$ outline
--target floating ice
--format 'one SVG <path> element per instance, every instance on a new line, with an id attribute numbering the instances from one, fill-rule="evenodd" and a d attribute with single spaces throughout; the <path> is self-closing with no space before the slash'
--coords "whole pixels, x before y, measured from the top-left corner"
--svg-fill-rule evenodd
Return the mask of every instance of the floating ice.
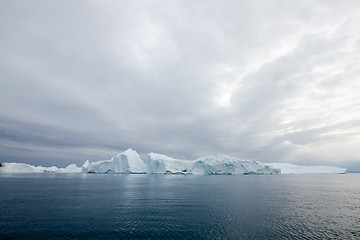
<path id="1" fill-rule="evenodd" d="M 0 173 L 15 173 L 38 172 L 73 173 L 137 173 L 160 174 L 226 174 L 317 174 L 330 174 L 347 173 L 347 169 L 343 168 L 327 166 L 304 166 L 287 163 L 272 163 L 266 164 L 255 161 L 245 160 L 221 154 L 213 156 L 203 157 L 193 160 L 176 159 L 162 154 L 152 153 L 148 154 L 147 163 L 142 160 L 137 152 L 131 149 L 129 149 L 109 160 L 93 162 L 86 161 L 81 167 L 77 167 L 75 164 L 71 164 L 65 168 L 34 166 L 23 163 L 0 163 Z"/>
<path id="2" fill-rule="evenodd" d="M 4 162 L 6 163 L 2 163 L 2 167 L 0 168 L 0 172 L 5 172 L 14 173 L 18 172 L 20 173 L 35 172 L 39 172 L 37 169 L 37 167 L 27 164 L 23 163 L 10 163 Z"/>
<path id="3" fill-rule="evenodd" d="M 3 167 L 0 167 L 0 172 L 5 173 L 30 173 L 43 172 L 64 173 L 79 173 L 81 172 L 81 168 L 77 167 L 75 164 L 71 164 L 65 168 L 59 168 L 55 166 L 49 167 L 37 166 L 33 166 L 28 164 L 22 163 L 2 163 Z"/>

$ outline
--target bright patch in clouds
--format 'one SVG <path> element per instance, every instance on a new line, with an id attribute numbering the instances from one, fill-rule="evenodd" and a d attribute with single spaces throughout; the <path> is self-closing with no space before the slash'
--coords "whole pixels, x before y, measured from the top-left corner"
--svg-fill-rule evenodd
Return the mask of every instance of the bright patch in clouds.
<path id="1" fill-rule="evenodd" d="M 231 86 L 223 84 L 218 84 L 217 89 L 218 92 L 219 90 L 219 95 L 217 96 L 215 100 L 218 105 L 222 107 L 231 107 L 231 101 L 230 101 L 233 91 L 233 90 L 231 87 Z"/>

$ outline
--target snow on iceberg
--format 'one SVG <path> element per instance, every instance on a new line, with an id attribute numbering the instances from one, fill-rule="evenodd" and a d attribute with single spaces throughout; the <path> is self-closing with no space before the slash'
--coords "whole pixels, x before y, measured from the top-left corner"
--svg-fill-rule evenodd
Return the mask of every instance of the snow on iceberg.
<path id="1" fill-rule="evenodd" d="M 336 167 L 330 166 L 308 166 L 298 165 L 287 163 L 269 163 L 270 166 L 280 169 L 282 174 L 342 174 L 347 173 L 347 169 L 343 168 Z"/>
<path id="2" fill-rule="evenodd" d="M 225 155 L 219 154 L 215 156 L 204 157 L 194 160 L 181 160 L 172 158 L 165 155 L 152 153 L 148 155 L 147 169 L 149 174 L 157 173 L 158 174 L 164 173 L 181 174 L 222 174 L 278 174 L 281 172 L 277 169 L 274 169 L 266 165 L 264 165 L 256 161 L 243 160 L 238 158 L 232 157 Z"/>
<path id="3" fill-rule="evenodd" d="M 114 157 L 110 160 L 106 160 L 94 162 L 90 162 L 86 161 L 82 167 L 82 172 L 91 173 L 146 173 L 146 165 L 144 161 L 140 157 L 137 152 L 131 149 L 129 149 Z"/>

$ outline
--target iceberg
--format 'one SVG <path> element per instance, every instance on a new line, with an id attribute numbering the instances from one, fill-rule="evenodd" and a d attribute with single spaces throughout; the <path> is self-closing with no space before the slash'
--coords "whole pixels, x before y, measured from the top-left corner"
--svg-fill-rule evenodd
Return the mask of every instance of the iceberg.
<path id="1" fill-rule="evenodd" d="M 21 163 L 10 163 L 4 162 L 6 163 L 1 163 L 0 169 L 0 173 L 31 173 L 42 172 L 63 173 L 79 173 L 81 172 L 81 168 L 77 167 L 75 164 L 71 164 L 65 168 L 59 168 L 55 166 L 49 167 L 38 166 L 34 166 L 29 164 Z"/>
<path id="2" fill-rule="evenodd" d="M 148 155 L 147 170 L 148 174 L 159 174 L 163 173 L 180 174 L 208 174 L 212 175 L 237 174 L 279 174 L 281 170 L 274 169 L 269 166 L 256 161 L 244 160 L 237 158 L 221 154 L 214 156 L 202 157 L 195 160 L 181 160 L 172 158 L 161 154 L 152 153 Z"/>
<path id="3" fill-rule="evenodd" d="M 19 173 L 36 172 L 40 172 L 37 167 L 28 164 L 22 163 L 11 163 L 5 162 L 1 164 L 0 172 L 5 173 Z"/>
<path id="4" fill-rule="evenodd" d="M 270 166 L 280 169 L 282 174 L 343 174 L 347 173 L 347 169 L 331 166 L 310 166 L 298 165 L 287 163 L 269 163 Z"/>
<path id="5" fill-rule="evenodd" d="M 131 149 L 129 149 L 121 153 L 109 160 L 105 160 L 93 162 L 86 161 L 82 167 L 82 172 L 89 173 L 136 173 L 140 174 L 142 173 L 146 173 L 146 163 L 142 160 L 137 152 Z"/>
<path id="6" fill-rule="evenodd" d="M 21 173 L 42 172 L 65 173 L 108 173 L 131 174 L 194 174 L 225 175 L 229 174 L 238 175 L 243 175 L 254 174 L 258 175 L 287 174 L 340 174 L 347 173 L 347 169 L 343 168 L 328 166 L 305 166 L 286 163 L 262 163 L 257 161 L 247 160 L 229 156 L 222 154 L 218 154 L 213 156 L 201 157 L 195 160 L 177 159 L 162 154 L 152 153 L 148 154 L 146 162 L 141 159 L 138 153 L 130 148 L 114 157 L 109 160 L 105 160 L 93 162 L 86 161 L 81 167 L 77 167 L 74 163 L 64 168 L 59 168 L 55 166 L 50 167 L 34 166 L 24 163 L 0 163 L 0 173 Z"/>

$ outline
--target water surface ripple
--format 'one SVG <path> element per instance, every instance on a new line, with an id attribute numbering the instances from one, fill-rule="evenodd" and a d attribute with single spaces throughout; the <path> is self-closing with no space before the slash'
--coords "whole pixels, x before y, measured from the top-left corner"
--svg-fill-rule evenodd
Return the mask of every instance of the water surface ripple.
<path id="1" fill-rule="evenodd" d="M 360 174 L 332 175 L 298 175 L 252 176 L 140 175 L 65 174 L 0 174 L 0 239 L 155 239 L 360 239 Z"/>

